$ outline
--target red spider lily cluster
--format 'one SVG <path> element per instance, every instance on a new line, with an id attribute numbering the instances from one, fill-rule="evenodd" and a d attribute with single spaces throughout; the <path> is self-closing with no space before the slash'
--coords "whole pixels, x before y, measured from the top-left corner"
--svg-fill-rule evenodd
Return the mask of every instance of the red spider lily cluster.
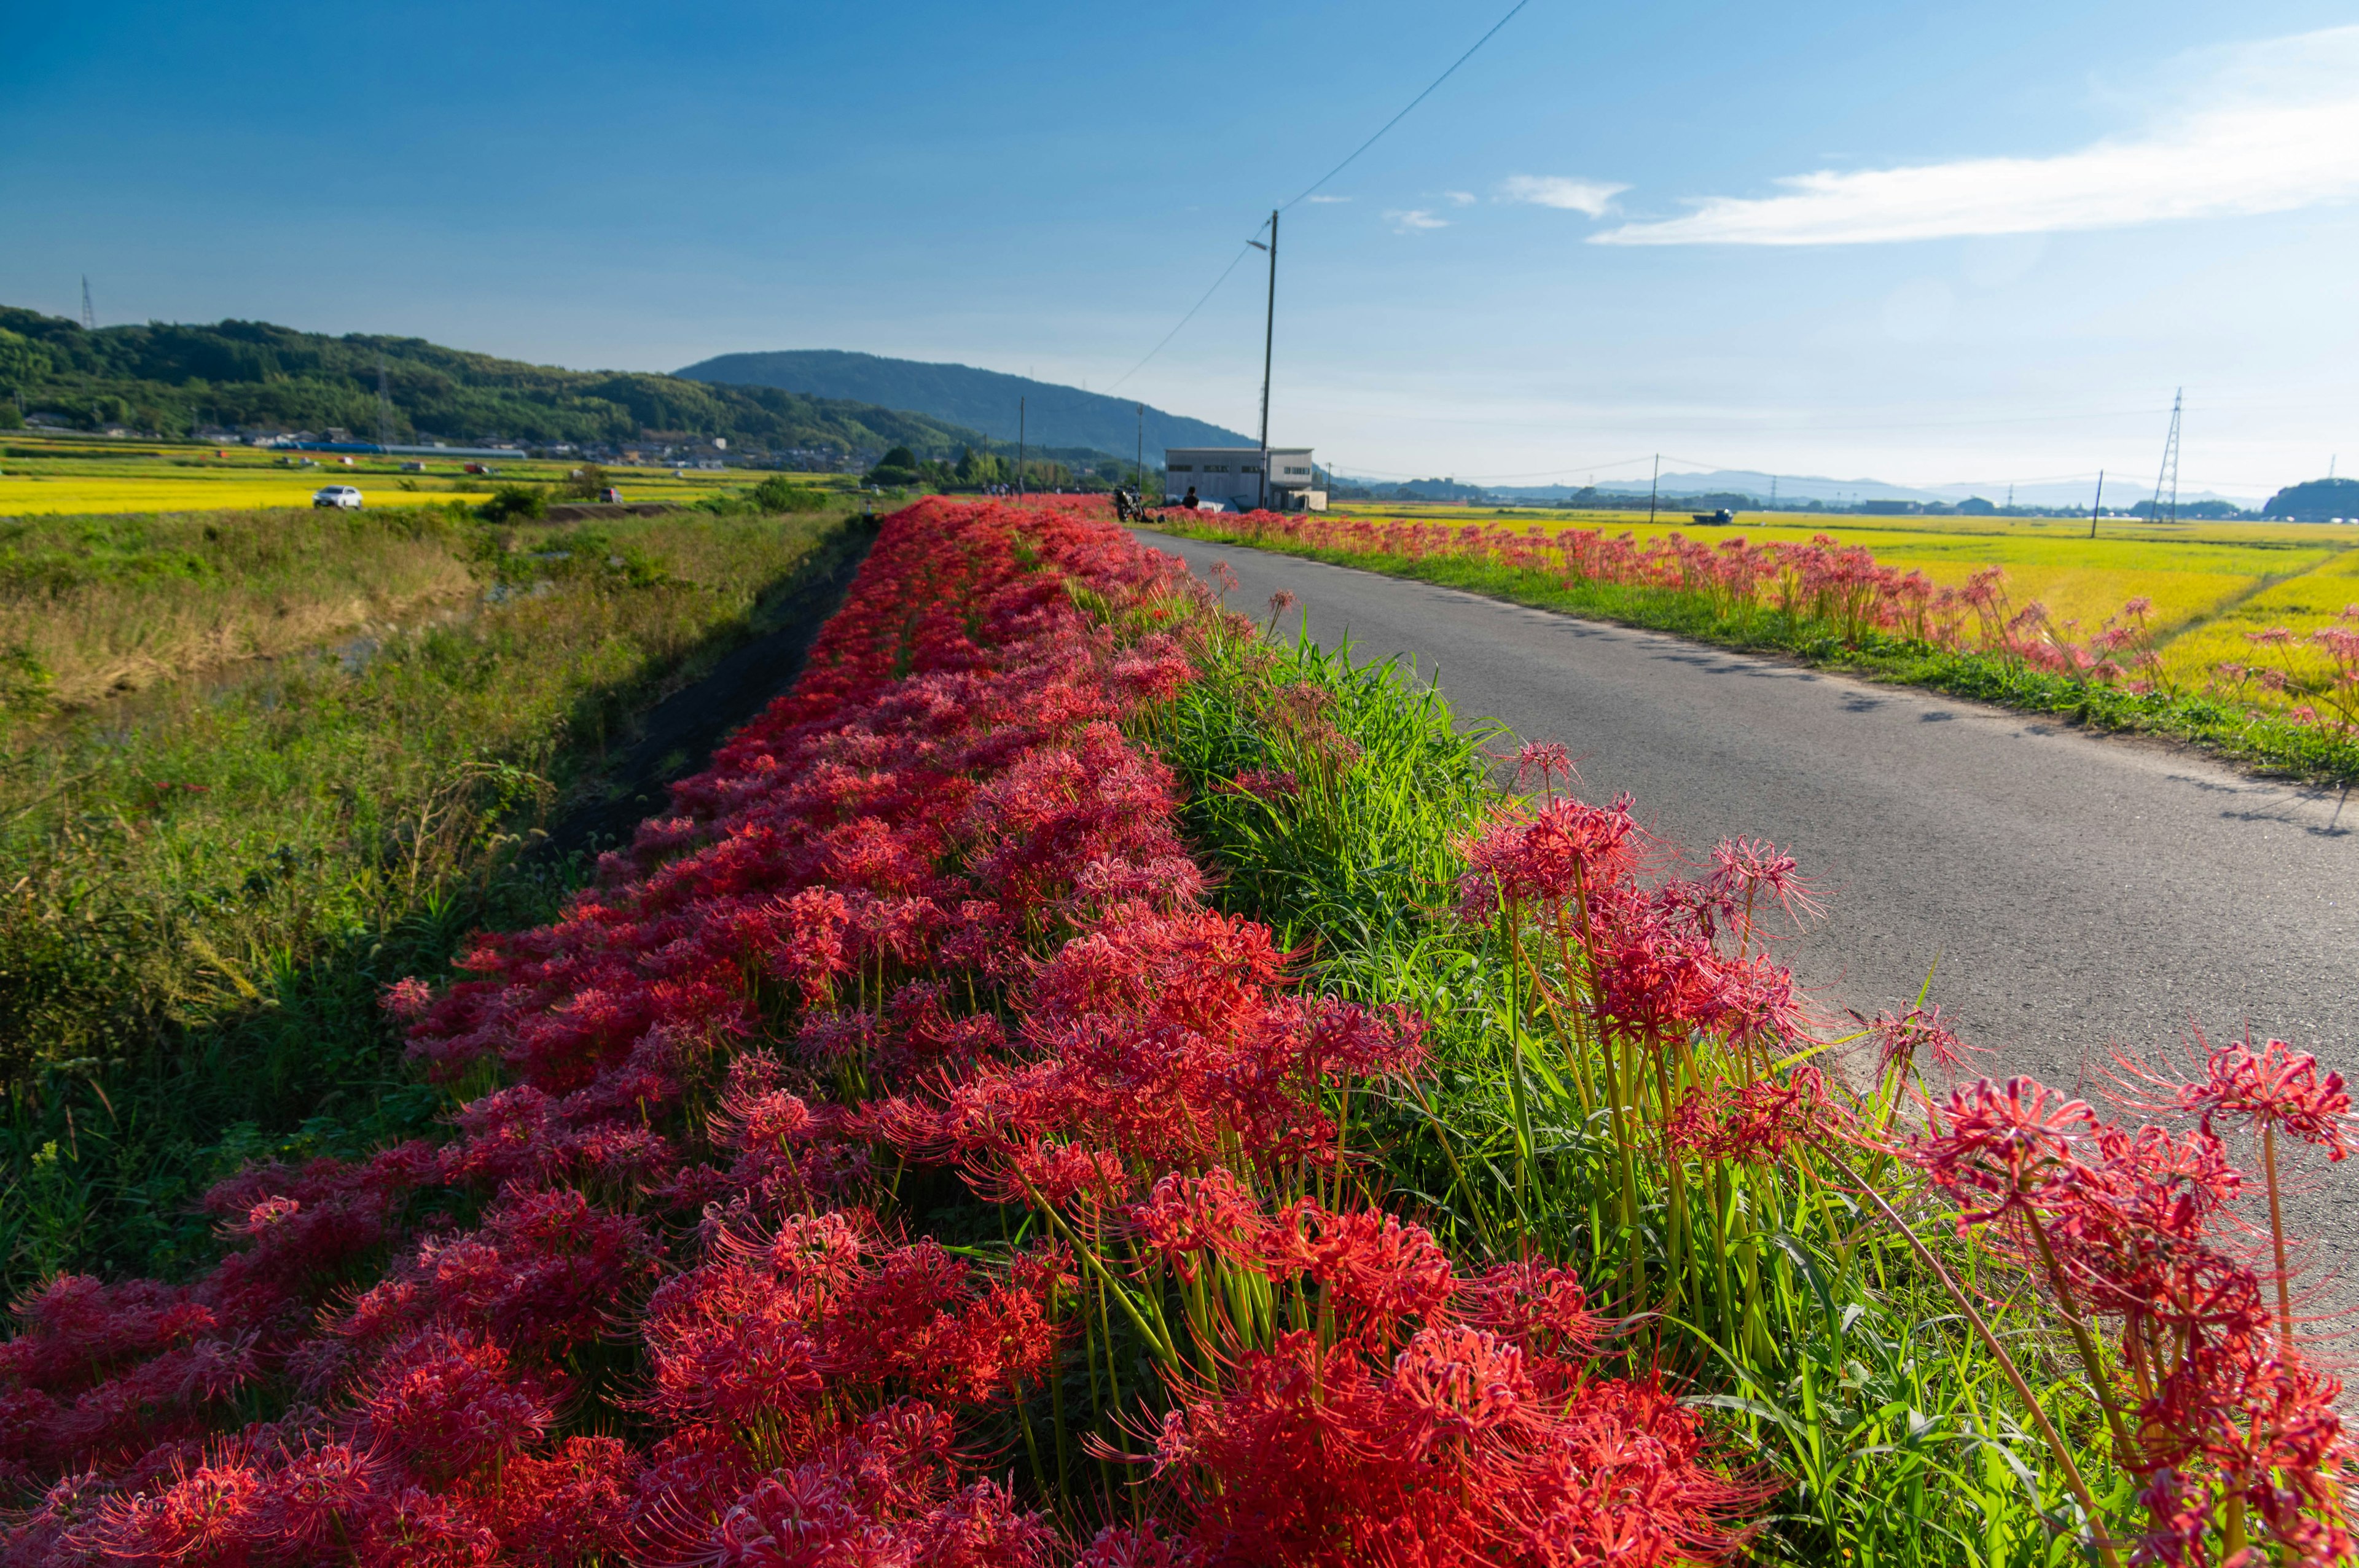
<path id="1" fill-rule="evenodd" d="M 1642 542 L 1630 533 L 1485 524 L 1451 524 L 1408 520 L 1258 512 L 1214 520 L 1210 525 L 1240 540 L 1410 561 L 1459 558 L 1527 571 L 1568 586 L 1582 582 L 1692 593 L 1729 618 L 1772 612 L 1824 627 L 1842 642 L 1854 646 L 1873 633 L 1902 636 L 1945 649 L 1984 653 L 2054 674 L 2147 692 L 2165 680 L 2148 599 L 2134 599 L 2093 632 L 2072 619 L 2059 621 L 2038 601 L 2017 608 L 2009 601 L 1998 567 L 1977 570 L 1962 588 L 1940 587 L 1914 569 L 1905 572 L 1878 562 L 1870 551 L 1820 534 L 1808 543 L 1775 541 L 1756 545 L 1741 535 L 1708 544 L 1675 532 Z"/>
<path id="2" fill-rule="evenodd" d="M 2212 685 L 2221 695 L 2248 700 L 2264 695 L 2274 704 L 2286 704 L 2288 715 L 2299 723 L 2321 727 L 2343 737 L 2359 730 L 2359 603 L 2346 605 L 2331 622 L 2303 635 L 2281 625 L 2245 633 L 2256 651 L 2256 663 L 2223 662 L 2212 667 Z"/>
<path id="3" fill-rule="evenodd" d="M 1529 987 L 1533 1027 L 1561 1039 L 1583 1111 L 1607 1114 L 1625 1165 L 1616 1202 L 1640 1228 L 1633 1155 L 1657 1156 L 1673 1195 L 1690 1184 L 1723 1195 L 1752 1171 L 1799 1162 L 1850 1178 L 1849 1159 L 1865 1155 L 1914 1167 L 1950 1206 L 1957 1230 L 2044 1286 L 2103 1412 L 2112 1460 L 2135 1481 L 2152 1521 L 2135 1560 L 2191 1566 L 2266 1546 L 2285 1561 L 2346 1563 L 2354 1557 L 2342 1481 L 2358 1455 L 2335 1407 L 2342 1388 L 2298 1348 L 2279 1194 L 2277 1139 L 2299 1139 L 2339 1162 L 2352 1144 L 2351 1100 L 2340 1077 L 2278 1041 L 2210 1049 L 2194 1083 L 2147 1080 L 2153 1106 L 2193 1122 L 2182 1131 L 2104 1124 L 2088 1106 L 2027 1078 L 1962 1086 L 1938 1108 L 1917 1087 L 1919 1065 L 1960 1065 L 1962 1048 L 1930 1008 L 1869 1022 L 1881 1114 L 1868 1114 L 1818 1068 L 1784 969 L 1764 955 L 1761 915 L 1811 908 L 1790 858 L 1756 842 L 1723 844 L 1700 878 L 1670 878 L 1625 799 L 1603 807 L 1555 794 L 1502 815 L 1463 844 L 1461 917 L 1496 930 Z M 1655 1259 L 1633 1258 L 1611 1282 L 1617 1308 L 1683 1310 L 1742 1342 L 1756 1294 L 1689 1260 L 1747 1246 L 1747 1220 L 1715 1195 L 1709 1249 L 1676 1229 Z M 2258 1133 L 2267 1181 L 2274 1269 L 2256 1270 L 2234 1237 L 2242 1180 L 2223 1139 L 2237 1127 Z M 1932 1124 L 1921 1139 L 1895 1138 L 1891 1119 L 1905 1094 L 1917 1094 Z"/>
<path id="4" fill-rule="evenodd" d="M 2343 1157 L 2351 1133 L 2350 1101 L 2339 1077 L 2277 1041 L 2227 1045 L 2208 1053 L 2201 1079 L 2171 1087 L 2166 1105 L 2200 1119 L 2184 1134 L 2150 1125 L 2134 1130 L 2101 1120 L 2090 1106 L 2027 1078 L 1964 1086 L 1931 1111 L 1930 1128 L 1906 1153 L 1956 1206 L 1956 1221 L 2045 1284 L 2064 1318 L 2106 1421 L 2116 1462 L 2137 1479 L 2151 1522 L 2136 1562 L 2204 1564 L 2216 1534 L 2227 1561 L 2264 1536 L 2283 1560 L 2343 1563 L 2354 1554 L 2341 1489 L 2355 1453 L 2336 1408 L 2342 1387 L 2297 1348 L 2274 1142 L 2279 1130 Z M 2222 1140 L 2221 1124 L 2240 1122 L 2264 1133 L 2276 1269 L 2256 1270 L 2228 1227 L 2243 1181 Z M 2093 1332 L 2102 1325 L 2114 1331 L 2111 1354 Z"/>
<path id="5" fill-rule="evenodd" d="M 847 607 L 825 630 L 799 689 L 735 738 L 549 927 L 480 939 L 451 988 L 391 987 L 418 1057 L 466 1097 L 447 1142 L 403 1144 L 364 1162 L 252 1168 L 210 1194 L 227 1255 L 190 1284 L 60 1278 L 23 1303 L 0 1357 L 0 1486 L 14 1500 L 0 1563 L 873 1565 L 1692 1562 L 1731 1555 L 1768 1487 L 1721 1462 L 1701 1419 L 1653 1379 L 1605 1377 L 1592 1361 L 1603 1330 L 1569 1272 L 1528 1264 L 1461 1269 L 1420 1227 L 1374 1206 L 1343 1108 L 1356 1089 L 1422 1070 L 1425 1026 L 1414 1015 L 1303 994 L 1266 928 L 1213 912 L 1176 827 L 1177 784 L 1126 732 L 1190 680 L 1189 625 L 1213 611 L 1174 564 L 1075 510 L 926 502 L 888 520 Z M 1750 957 L 1704 964 L 1692 935 L 1791 892 L 1789 863 L 1751 853 L 1647 909 L 1592 899 L 1616 946 L 1617 1013 L 1667 1032 L 1702 1006 L 1738 1032 L 1770 1029 L 1792 1004 L 1776 971 Z M 1579 845 L 1631 839 L 1621 814 L 1548 820 Z M 1492 855 L 1477 877 L 1558 876 Z"/>

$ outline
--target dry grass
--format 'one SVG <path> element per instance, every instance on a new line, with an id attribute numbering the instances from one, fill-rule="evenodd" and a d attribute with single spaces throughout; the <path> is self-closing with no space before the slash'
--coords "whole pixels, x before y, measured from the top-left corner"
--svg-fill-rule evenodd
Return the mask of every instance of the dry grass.
<path id="1" fill-rule="evenodd" d="M 340 513 L 307 509 L 147 516 L 32 518 L 0 522 L 0 654 L 13 669 L 19 707 L 80 706 L 172 677 L 246 659 L 283 655 L 469 592 L 473 581 L 451 538 L 458 524 L 440 513 Z"/>

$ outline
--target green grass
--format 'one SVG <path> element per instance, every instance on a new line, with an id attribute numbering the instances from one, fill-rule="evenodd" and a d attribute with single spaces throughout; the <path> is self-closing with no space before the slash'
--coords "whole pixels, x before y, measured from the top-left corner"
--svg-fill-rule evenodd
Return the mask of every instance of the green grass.
<path id="1" fill-rule="evenodd" d="M 695 513 L 578 528 L 495 529 L 452 521 L 429 537 L 467 590 L 405 625 L 371 624 L 322 649 L 190 671 L 135 693 L 16 727 L 0 739 L 0 1268 L 9 1292 L 60 1268 L 176 1275 L 210 1255 L 211 1238 L 189 1205 L 209 1182 L 250 1157 L 353 1152 L 430 1129 L 441 1103 L 406 1071 L 378 992 L 407 973 L 438 976 L 467 933 L 546 920 L 582 868 L 531 848 L 555 811 L 603 790 L 602 763 L 638 711 L 766 626 L 766 610 L 788 585 L 838 559 L 856 535 L 839 510 L 788 518 Z M 233 621 L 253 599 L 251 580 L 206 569 L 167 578 L 172 605 L 199 623 L 206 602 Z M 183 538 L 125 524 L 115 535 L 146 541 L 100 584 L 158 580 L 144 561 L 172 560 Z M 276 520 L 296 550 L 321 526 L 301 513 Z"/>
<path id="2" fill-rule="evenodd" d="M 1633 1371 L 1663 1366 L 1716 1411 L 1738 1452 L 1786 1478 L 1759 1549 L 1766 1561 L 1925 1565 L 2061 1563 L 2082 1560 L 2071 1496 L 2003 1376 L 1908 1242 L 1808 1161 L 1770 1168 L 1723 1162 L 1669 1168 L 1582 1088 L 1605 1065 L 1597 1044 L 1565 1040 L 1531 999 L 1532 963 L 1503 937 L 1462 925 L 1453 915 L 1459 841 L 1503 802 L 1485 746 L 1502 734 L 1487 723 L 1461 730 L 1436 692 L 1398 664 L 1354 666 L 1347 652 L 1230 640 L 1213 642 L 1157 738 L 1190 788 L 1187 829 L 1221 871 L 1225 902 L 1272 925 L 1307 957 L 1321 988 L 1413 1007 L 1432 1022 L 1436 1071 L 1429 1087 L 1355 1107 L 1351 1142 L 1381 1157 L 1380 1179 L 1463 1258 L 1539 1255 L 1577 1266 L 1599 1300 L 1634 1316 L 1623 1351 Z M 1994 1277 L 1889 1168 L 1864 1173 L 1902 1204 L 1925 1244 L 2001 1300 L 1984 1308 L 2074 1446 L 2102 1507 L 2118 1528 L 2136 1512 L 2093 1444 L 2094 1404 L 2074 1391 L 2052 1324 L 2043 1324 L 2021 1281 Z M 1292 772 L 1302 787 L 1274 803 L 1226 785 L 1243 769 Z"/>
<path id="3" fill-rule="evenodd" d="M 1917 686 L 2049 716 L 2093 730 L 2144 732 L 2186 741 L 2256 770 L 2333 784 L 2359 783 L 2359 735 L 2293 721 L 2282 711 L 2206 691 L 2183 688 L 2147 693 L 2052 675 L 1988 654 L 1946 650 L 1879 632 L 1847 640 L 1831 622 L 1765 610 L 1730 614 L 1701 592 L 1576 579 L 1569 586 L 1553 577 L 1470 556 L 1429 556 L 1421 559 L 1246 539 L 1214 524 L 1158 524 L 1184 536 L 1318 559 L 1392 576 L 1444 584 L 1514 602 L 1669 633 L 1732 648 L 1784 654 L 1867 679 Z"/>

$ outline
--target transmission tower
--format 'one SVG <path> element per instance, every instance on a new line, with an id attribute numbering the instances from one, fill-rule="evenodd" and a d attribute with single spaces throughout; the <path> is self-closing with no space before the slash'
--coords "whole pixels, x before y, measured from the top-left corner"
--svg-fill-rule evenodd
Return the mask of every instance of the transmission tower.
<path id="1" fill-rule="evenodd" d="M 377 441 L 380 448 L 391 447 L 394 429 L 392 406 L 390 402 L 386 362 L 381 353 L 377 368 Z"/>
<path id="2" fill-rule="evenodd" d="M 82 278 L 82 321 L 86 330 L 95 330 L 94 313 L 89 282 L 86 274 Z"/>
<path id="3" fill-rule="evenodd" d="M 2175 390 L 2173 408 L 2152 508 L 2154 520 L 2158 522 L 2163 519 L 2167 486 L 2169 522 L 2177 522 L 2178 472 L 2183 388 Z"/>

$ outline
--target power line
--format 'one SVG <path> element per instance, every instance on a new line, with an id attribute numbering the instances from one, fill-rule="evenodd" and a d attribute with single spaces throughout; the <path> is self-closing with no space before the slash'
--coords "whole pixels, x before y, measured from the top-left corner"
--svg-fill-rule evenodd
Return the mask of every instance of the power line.
<path id="1" fill-rule="evenodd" d="M 1282 211 L 1310 197 L 1365 152 L 1435 91 L 1530 2 L 1518 0 L 1515 5 L 1408 104 L 1333 168 L 1277 209 Z M 1250 238 L 1201 297 L 1158 344 L 1107 388 L 1111 394 L 1156 357 L 1201 310 L 1251 250 L 1258 247 Z M 1256 229 L 1256 237 L 1269 224 Z"/>
<path id="2" fill-rule="evenodd" d="M 1250 240 L 1242 246 L 1236 255 L 1205 293 L 1169 332 L 1153 349 L 1127 372 L 1108 387 L 1109 394 L 1118 388 L 1156 356 L 1204 306 L 1235 268 L 1257 245 Z"/>
<path id="3" fill-rule="evenodd" d="M 1282 204 L 1281 211 L 1303 200 L 1341 172 L 1409 114 L 1480 49 L 1528 4 L 1530 0 L 1517 0 L 1516 4 L 1473 45 L 1408 104 L 1338 164 L 1291 200 Z"/>

